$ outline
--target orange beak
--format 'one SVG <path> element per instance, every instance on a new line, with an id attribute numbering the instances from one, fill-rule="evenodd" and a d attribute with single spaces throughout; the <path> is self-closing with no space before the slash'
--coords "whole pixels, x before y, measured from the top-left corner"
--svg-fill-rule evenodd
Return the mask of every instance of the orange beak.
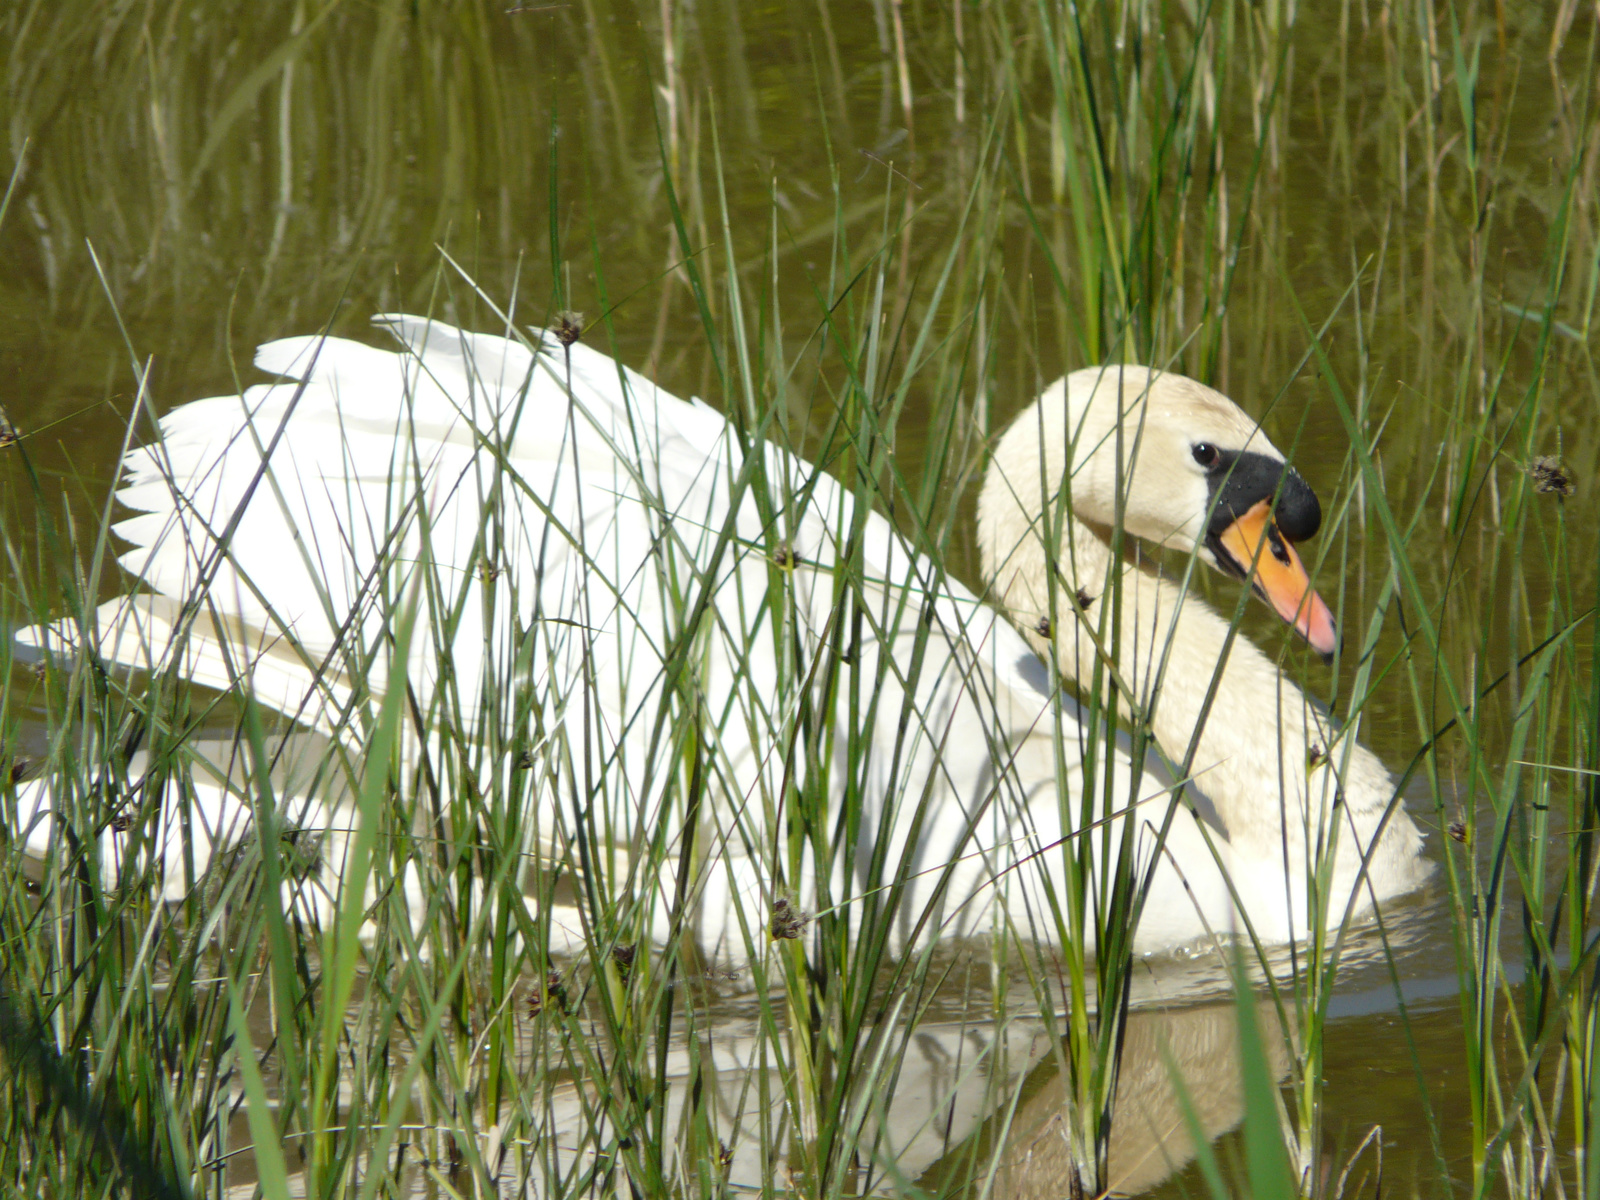
<path id="1" fill-rule="evenodd" d="M 1338 633 L 1330 609 L 1312 587 L 1306 571 L 1291 542 L 1284 537 L 1273 520 L 1270 502 L 1262 499 L 1223 532 L 1219 541 L 1243 574 L 1251 579 L 1254 590 L 1327 661 L 1338 646 Z"/>

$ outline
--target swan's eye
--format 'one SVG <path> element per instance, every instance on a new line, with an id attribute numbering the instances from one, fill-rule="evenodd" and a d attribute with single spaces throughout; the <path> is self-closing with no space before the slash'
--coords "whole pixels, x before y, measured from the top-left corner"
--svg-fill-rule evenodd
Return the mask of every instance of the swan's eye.
<path id="1" fill-rule="evenodd" d="M 1271 551 L 1274 557 L 1282 566 L 1287 567 L 1291 565 L 1291 560 L 1289 552 L 1277 527 L 1271 524 L 1267 525 L 1267 534 Z"/>
<path id="2" fill-rule="evenodd" d="M 1201 442 L 1194 445 L 1192 449 L 1192 454 L 1195 461 L 1204 468 L 1209 469 L 1213 467 L 1218 463 L 1220 455 L 1216 447 L 1208 443 Z"/>

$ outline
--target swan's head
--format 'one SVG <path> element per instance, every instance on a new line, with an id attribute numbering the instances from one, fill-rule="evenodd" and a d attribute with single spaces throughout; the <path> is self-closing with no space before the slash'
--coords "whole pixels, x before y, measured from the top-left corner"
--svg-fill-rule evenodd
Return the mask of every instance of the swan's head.
<path id="1" fill-rule="evenodd" d="M 1315 592 L 1293 544 L 1316 534 L 1322 516 L 1315 494 L 1250 417 L 1221 393 L 1185 377 L 1131 365 L 1083 369 L 1050 386 L 1013 424 L 998 442 L 978 503 L 986 573 L 1006 591 L 1006 570 L 1014 548 L 1030 540 L 1037 546 L 1052 523 L 1064 519 L 1109 531 L 1119 518 L 1128 533 L 1166 547 L 1193 554 L 1225 573 L 1245 580 L 1325 658 L 1337 647 L 1337 632 L 1329 608 Z"/>

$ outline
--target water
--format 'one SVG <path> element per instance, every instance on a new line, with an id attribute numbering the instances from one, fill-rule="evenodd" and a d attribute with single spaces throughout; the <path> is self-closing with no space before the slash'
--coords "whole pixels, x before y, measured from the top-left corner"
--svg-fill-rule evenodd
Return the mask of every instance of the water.
<path id="1" fill-rule="evenodd" d="M 362 337 L 370 311 L 428 308 L 440 295 L 438 245 L 458 259 L 496 303 L 516 292 L 529 321 L 567 307 L 607 318 L 617 354 L 674 389 L 721 405 L 667 198 L 676 186 L 692 253 L 718 314 L 726 314 L 721 200 L 747 288 L 774 274 L 791 355 L 817 335 L 814 287 L 829 275 L 834 231 L 845 228 L 863 260 L 890 217 L 909 214 L 916 253 L 893 306 L 923 304 L 991 132 L 998 53 L 970 5 L 960 47 L 948 12 L 921 5 L 573 4 L 174 5 L 166 12 L 76 2 L 15 7 L 5 18 L 7 165 L 23 163 L 0 243 L 0 398 L 51 494 L 88 528 L 113 480 L 129 417 L 251 382 L 250 348 L 274 336 L 323 328 Z M 1329 338 L 1334 369 L 1372 384 L 1362 401 L 1390 422 L 1382 444 L 1389 495 L 1405 518 L 1439 498 L 1421 488 L 1463 394 L 1472 412 L 1485 370 L 1527 372 L 1538 328 L 1512 328 L 1518 310 L 1535 306 L 1560 203 L 1579 38 L 1543 67 L 1552 31 L 1540 6 L 1511 6 L 1485 44 L 1479 134 L 1499 155 L 1493 193 L 1475 193 L 1459 144 L 1428 140 L 1422 110 L 1455 102 L 1447 89 L 1429 95 L 1397 13 L 1373 2 L 1300 13 L 1287 83 L 1217 342 L 1213 380 L 1266 422 L 1324 498 L 1342 493 L 1346 433 L 1310 370 L 1293 376 L 1308 343 L 1288 295 L 1318 324 L 1336 311 Z M 1401 1012 L 1386 967 L 1357 963 L 1334 1002 L 1328 1032 L 1328 1139 L 1348 1148 L 1381 1123 L 1386 1177 L 1429 1186 L 1434 1166 L 1418 1089 L 1424 1086 L 1447 1137 L 1461 1128 L 1460 1024 L 1448 905 L 1436 884 L 1398 915 Z M 1004 276 L 986 301 L 1039 328 L 994 371 L 988 398 L 995 427 L 1063 369 L 1079 365 L 1034 229 L 1013 199 L 995 218 Z M 1479 654 L 1489 666 L 1528 645 L 1515 616 L 1543 611 L 1546 580 L 1502 596 L 1492 581 L 1462 593 L 1441 517 L 1424 510 L 1413 543 L 1463 631 L 1446 649 L 1462 669 Z M 1163 1025 L 1218 1097 L 1228 1094 L 1230 1008 L 1195 1004 L 1221 988 L 1217 966 L 1161 963 L 1142 999 L 1184 1006 Z M 1073 246 L 1050 195 L 1047 78 L 1036 46 L 1005 133 L 1018 139 L 1008 165 L 1032 194 L 1063 262 Z M 1591 389 L 1574 366 L 1529 443 L 1586 464 L 1600 459 Z M 1366 737 L 1394 768 L 1409 762 L 1421 739 L 1410 684 L 1396 669 L 1367 716 Z M 1238 84 L 1224 89 L 1217 125 L 1238 221 L 1256 117 Z M 1384 584 L 1383 556 L 1358 543 L 1335 548 L 1323 575 L 1342 572 L 1348 630 Z M 1026 1127 L 1047 1128 L 1051 1079 L 1032 1050 L 1011 1073 L 1031 1078 Z M 1181 246 L 1180 283 L 1201 296 L 1214 248 Z M 1474 197 L 1502 212 L 1485 262 L 1473 258 Z M 1493 489 L 1462 520 L 1485 549 L 1498 535 Z M 1572 545 L 1594 545 L 1594 507 L 1567 508 Z M 15 463 L 0 461 L 13 512 L 28 511 Z M 455 285 L 446 299 L 469 323 L 488 311 Z M 927 1143 L 905 1159 L 912 1174 L 939 1169 Z M 914 476 L 920 452 L 913 417 L 900 448 Z M 1471 316 L 1485 291 L 1494 293 L 1487 334 Z M 1257 612 L 1250 633 L 1276 646 L 1282 636 Z M 1214 331 L 1195 298 L 1171 306 Z M 981 1137 L 980 1112 L 944 1132 Z M 1295 670 L 1325 692 L 1315 665 L 1291 655 Z M 1183 32 L 1177 21 L 1148 48 L 1153 57 Z M 903 76 L 895 53 L 897 13 L 908 45 Z M 1165 1171 L 1128 1168 L 1140 1191 Z M 930 1031 L 929 1061 L 951 1051 Z M 1200 369 L 1199 338 L 1179 362 Z M 1205 1122 L 1213 1134 L 1232 1124 L 1222 1111 Z M 1129 1044 L 1153 1045 L 1137 1021 Z M 1457 1167 L 1465 1142 L 1442 1147 Z M 1359 273 L 1358 304 L 1341 301 Z M 1428 801 L 1420 774 L 1407 794 Z"/>

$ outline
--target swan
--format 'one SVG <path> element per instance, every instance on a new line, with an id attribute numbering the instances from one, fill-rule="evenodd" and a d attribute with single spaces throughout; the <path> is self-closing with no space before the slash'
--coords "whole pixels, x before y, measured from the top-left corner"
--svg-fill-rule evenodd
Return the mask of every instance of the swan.
<path id="1" fill-rule="evenodd" d="M 662 944 L 687 933 L 712 960 L 745 962 L 818 911 L 884 930 L 892 953 L 951 937 L 1097 938 L 1063 924 L 1067 848 L 1090 810 L 1111 858 L 1130 848 L 1149 893 L 1132 949 L 1149 954 L 1246 927 L 1268 943 L 1304 937 L 1318 918 L 1306 889 L 1319 852 L 1333 872 L 1327 921 L 1413 889 L 1427 874 L 1420 838 L 1379 759 L 1328 721 L 1266 657 L 1178 584 L 1110 544 L 1120 505 L 1124 530 L 1246 579 L 1321 652 L 1337 635 L 1290 542 L 1316 531 L 1316 499 L 1254 422 L 1222 395 L 1181 376 L 1132 366 L 1081 370 L 1045 391 L 997 443 L 978 503 L 983 562 L 998 609 L 950 578 L 837 479 L 769 440 L 746 437 L 702 401 L 683 401 L 569 334 L 471 333 L 422 316 L 380 315 L 395 350 L 331 336 L 292 337 L 260 346 L 254 364 L 277 381 L 179 406 L 160 419 L 160 439 L 128 452 L 117 500 L 134 514 L 115 526 L 134 588 L 99 607 L 87 629 L 63 621 L 22 631 L 20 641 L 53 654 L 90 649 L 106 662 L 236 691 L 358 762 L 386 695 L 406 688 L 400 755 L 421 811 L 427 796 L 451 795 L 390 858 L 413 921 L 429 910 L 415 855 L 491 842 L 541 898 L 553 949 L 576 949 L 600 918 Z M 247 835 L 253 816 L 239 770 L 212 757 L 149 806 L 139 842 L 120 826 L 74 832 L 99 850 L 107 878 L 154 870 L 168 899 L 186 894 L 212 857 Z M 280 824 L 324 835 L 320 897 L 335 897 L 355 820 L 352 801 L 313 763 L 281 788 Z M 1102 654 L 1114 653 L 1126 699 L 1172 763 L 1190 762 L 1184 797 L 1156 755 L 1135 765 L 1127 736 L 1109 744 L 1054 674 L 1086 683 Z M 49 773 L 21 787 L 14 815 L 37 853 L 50 853 L 75 808 Z M 540 872 L 556 861 L 577 865 L 590 907 L 558 903 Z M 1198 704 L 1217 678 L 1208 720 Z"/>

